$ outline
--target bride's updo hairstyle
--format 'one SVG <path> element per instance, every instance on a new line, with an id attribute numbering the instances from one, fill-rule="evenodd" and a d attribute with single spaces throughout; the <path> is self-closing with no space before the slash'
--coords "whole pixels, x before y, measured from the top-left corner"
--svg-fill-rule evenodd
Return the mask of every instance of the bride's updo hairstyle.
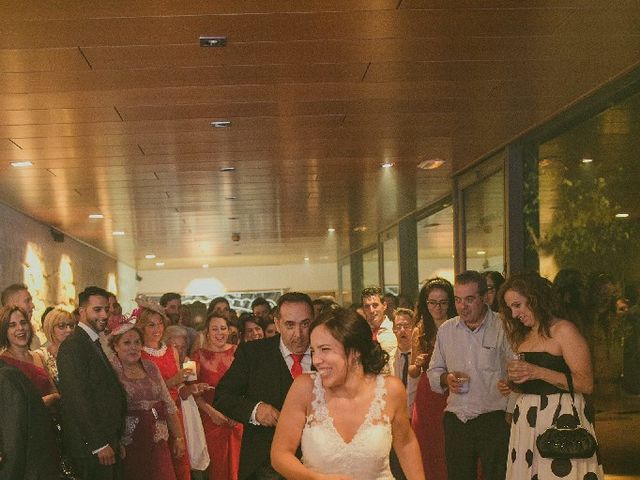
<path id="1" fill-rule="evenodd" d="M 389 356 L 381 347 L 379 343 L 372 340 L 372 331 L 365 319 L 352 310 L 341 308 L 333 308 L 323 313 L 310 324 L 310 333 L 319 326 L 324 326 L 335 339 L 343 345 L 347 357 L 353 352 L 358 356 L 365 373 L 378 374 L 382 371 L 388 362 Z"/>

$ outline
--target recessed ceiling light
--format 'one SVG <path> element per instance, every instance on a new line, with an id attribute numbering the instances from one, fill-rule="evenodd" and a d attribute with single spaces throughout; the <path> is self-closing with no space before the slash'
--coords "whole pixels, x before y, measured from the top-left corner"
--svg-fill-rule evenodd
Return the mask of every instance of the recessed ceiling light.
<path id="1" fill-rule="evenodd" d="M 157 262 L 154 264 L 158 267 L 160 267 L 165 266 L 165 262 Z"/>
<path id="2" fill-rule="evenodd" d="M 584 164 L 592 163 L 593 161 L 593 159 L 591 158 L 584 158 L 580 161 Z"/>
<path id="3" fill-rule="evenodd" d="M 476 252 L 478 254 L 476 255 L 482 256 L 486 255 L 486 251 L 482 250 L 480 250 Z"/>
<path id="4" fill-rule="evenodd" d="M 223 121 L 211 121 L 210 123 L 213 128 L 229 128 L 231 125 L 231 121 L 225 120 Z"/>
<path id="5" fill-rule="evenodd" d="M 222 47 L 226 46 L 227 38 L 224 36 L 199 36 L 199 43 L 201 47 Z"/>
<path id="6" fill-rule="evenodd" d="M 18 168 L 21 168 L 33 166 L 33 163 L 30 161 L 17 161 L 13 162 L 10 162 L 11 166 Z"/>
<path id="7" fill-rule="evenodd" d="M 202 268 L 205 269 L 209 268 L 209 264 L 202 264 Z"/>
<path id="8" fill-rule="evenodd" d="M 113 231 L 112 234 L 114 236 L 124 236 L 125 234 L 125 232 L 123 231 Z"/>
<path id="9" fill-rule="evenodd" d="M 222 172 L 232 172 L 236 170 L 236 168 L 231 166 L 221 167 L 220 170 Z"/>
<path id="10" fill-rule="evenodd" d="M 619 213 L 614 216 L 617 218 L 628 218 L 629 216 L 629 214 L 627 213 Z"/>
<path id="11" fill-rule="evenodd" d="M 337 230 L 335 228 L 331 227 L 329 229 L 328 227 L 328 231 L 329 233 L 333 233 Z"/>
<path id="12" fill-rule="evenodd" d="M 382 163 L 381 166 L 383 168 L 390 168 L 394 166 L 395 164 L 395 162 L 385 161 L 387 162 Z"/>
<path id="13" fill-rule="evenodd" d="M 147 259 L 152 259 L 156 258 L 156 255 L 154 254 L 146 254 L 145 257 Z"/>
<path id="14" fill-rule="evenodd" d="M 104 217 L 104 215 L 103 214 L 95 213 L 93 214 L 89 214 L 88 218 L 89 217 L 91 219 L 103 219 Z"/>
<path id="15" fill-rule="evenodd" d="M 357 226 L 353 228 L 353 231 L 356 232 L 365 232 L 367 230 L 367 226 L 363 225 L 359 226 Z"/>
<path id="16" fill-rule="evenodd" d="M 425 170 L 430 170 L 439 168 L 446 163 L 446 161 L 442 159 L 438 158 L 432 158 L 434 159 L 429 159 L 421 161 L 417 166 L 417 168 Z"/>

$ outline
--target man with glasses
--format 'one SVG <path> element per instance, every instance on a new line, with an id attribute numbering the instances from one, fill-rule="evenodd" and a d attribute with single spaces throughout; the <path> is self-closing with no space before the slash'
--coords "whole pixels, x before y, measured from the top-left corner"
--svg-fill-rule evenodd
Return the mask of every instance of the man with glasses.
<path id="1" fill-rule="evenodd" d="M 410 419 L 416 394 L 419 378 L 414 378 L 409 375 L 409 368 L 411 361 L 411 347 L 412 333 L 414 326 L 414 314 L 412 310 L 405 308 L 397 308 L 393 317 L 393 328 L 397 341 L 397 348 L 395 358 L 392 359 L 394 368 L 394 375 L 401 379 L 407 391 L 407 403 Z M 393 450 L 390 456 L 390 465 L 392 473 L 396 480 L 402 480 L 406 478 L 401 468 L 396 454 Z"/>
<path id="2" fill-rule="evenodd" d="M 505 419 L 507 399 L 500 394 L 497 388 L 498 381 L 507 377 L 506 365 L 512 353 L 499 317 L 486 304 L 487 284 L 485 278 L 477 271 L 466 271 L 456 276 L 454 287 L 454 299 L 458 316 L 448 320 L 438 330 L 435 347 L 427 373 L 431 388 L 436 392 L 443 393 L 449 391 L 444 419 L 445 443 L 445 453 L 449 480 L 465 480 L 476 477 L 479 458 L 483 476 L 486 480 L 504 479 L 506 472 L 506 464 L 509 434 L 509 426 Z"/>

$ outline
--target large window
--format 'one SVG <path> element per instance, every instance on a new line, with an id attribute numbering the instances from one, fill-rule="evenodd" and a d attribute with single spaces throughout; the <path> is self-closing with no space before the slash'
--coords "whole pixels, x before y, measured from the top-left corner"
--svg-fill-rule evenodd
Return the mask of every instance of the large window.
<path id="1" fill-rule="evenodd" d="M 479 271 L 492 270 L 500 272 L 504 271 L 504 170 L 501 168 L 483 179 L 469 186 L 463 190 L 464 221 L 466 268 Z"/>
<path id="2" fill-rule="evenodd" d="M 417 221 L 418 267 L 418 278 L 421 285 L 428 279 L 436 276 L 445 278 L 453 282 L 454 274 L 453 216 L 453 207 L 450 205 Z"/>
<path id="3" fill-rule="evenodd" d="M 352 302 L 351 270 L 351 266 L 350 262 L 346 262 L 341 265 L 340 272 L 340 298 L 337 300 L 340 301 L 343 306 L 349 306 Z"/>
<path id="4" fill-rule="evenodd" d="M 640 93 L 608 109 L 566 132 L 540 145 L 538 153 L 539 237 L 534 239 L 538 247 L 541 273 L 552 279 L 560 268 L 574 268 L 584 272 L 602 272 L 613 276 L 620 290 L 629 284 L 640 282 L 640 244 L 637 240 L 640 234 L 640 203 L 638 199 L 638 181 L 640 177 Z"/>
<path id="5" fill-rule="evenodd" d="M 362 257 L 363 267 L 363 287 L 365 288 L 371 286 L 379 286 L 380 282 L 379 273 L 379 265 L 378 252 L 377 247 L 363 253 Z"/>
<path id="6" fill-rule="evenodd" d="M 397 227 L 388 230 L 382 234 L 383 264 L 384 288 L 385 292 L 389 292 L 397 295 L 399 292 L 399 249 Z"/>

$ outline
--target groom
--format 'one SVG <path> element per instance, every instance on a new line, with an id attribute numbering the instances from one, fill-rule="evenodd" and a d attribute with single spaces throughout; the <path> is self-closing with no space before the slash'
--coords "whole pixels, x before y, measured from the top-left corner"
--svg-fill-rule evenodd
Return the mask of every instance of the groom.
<path id="1" fill-rule="evenodd" d="M 124 429 L 124 422 L 127 409 L 125 393 L 99 341 L 99 334 L 106 328 L 108 316 L 108 292 L 98 287 L 89 287 L 79 294 L 79 309 L 80 321 L 74 332 L 61 344 L 57 358 L 60 381 L 59 387 L 62 398 L 62 419 L 64 447 L 76 471 L 83 480 L 116 480 L 120 478 L 120 438 Z"/>
<path id="2" fill-rule="evenodd" d="M 286 396 L 295 376 L 311 369 L 311 357 L 309 347 L 309 327 L 313 318 L 313 305 L 307 294 L 291 292 L 282 295 L 278 301 L 274 319 L 279 335 L 261 340 L 241 344 L 236 352 L 234 362 L 219 383 L 216 389 L 215 407 L 224 414 L 244 424 L 239 471 L 239 480 L 269 480 L 282 478 L 272 468 L 270 462 L 270 449 L 278 418 Z"/>

